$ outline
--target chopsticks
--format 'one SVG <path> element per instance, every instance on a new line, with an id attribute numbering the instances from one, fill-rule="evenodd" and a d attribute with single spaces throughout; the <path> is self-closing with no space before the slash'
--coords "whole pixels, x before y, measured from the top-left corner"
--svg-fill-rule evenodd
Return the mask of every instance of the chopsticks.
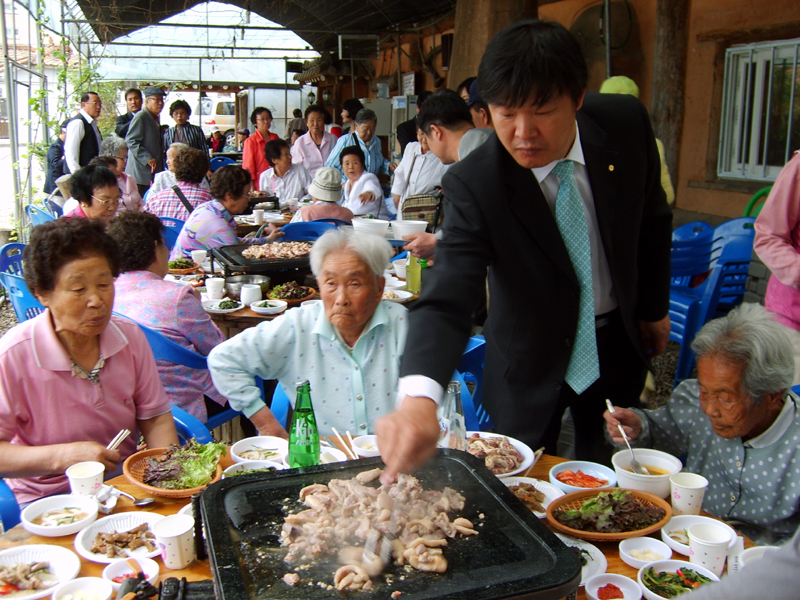
<path id="1" fill-rule="evenodd" d="M 131 431 L 127 429 L 123 429 L 114 437 L 107 447 L 108 450 L 116 450 L 119 445 L 130 435 Z"/>
<path id="2" fill-rule="evenodd" d="M 342 447 L 349 459 L 358 460 L 358 457 L 352 449 L 344 440 L 336 429 L 337 428 L 332 428 L 333 433 L 334 433 L 341 444 Z"/>

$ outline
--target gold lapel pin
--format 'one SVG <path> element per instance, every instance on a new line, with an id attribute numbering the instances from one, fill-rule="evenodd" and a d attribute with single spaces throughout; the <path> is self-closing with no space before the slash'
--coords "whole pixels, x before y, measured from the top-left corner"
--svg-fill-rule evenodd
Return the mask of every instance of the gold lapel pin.
<path id="1" fill-rule="evenodd" d="M 609 165 L 608 170 L 611 172 L 615 171 L 614 170 L 614 165 Z"/>

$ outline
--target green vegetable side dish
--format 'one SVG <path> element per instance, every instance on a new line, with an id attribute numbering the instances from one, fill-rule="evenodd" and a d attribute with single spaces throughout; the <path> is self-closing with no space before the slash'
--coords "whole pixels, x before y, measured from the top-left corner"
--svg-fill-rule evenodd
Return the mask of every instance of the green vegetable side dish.
<path id="1" fill-rule="evenodd" d="M 278 471 L 276 467 L 264 467 L 262 468 L 246 470 L 242 470 L 226 475 L 226 477 L 231 477 L 255 473 L 269 472 L 269 473 Z"/>
<path id="2" fill-rule="evenodd" d="M 216 308 L 219 310 L 224 310 L 235 309 L 240 308 L 241 304 L 240 302 L 235 301 L 228 299 L 220 301 Z"/>
<path id="3" fill-rule="evenodd" d="M 664 572 L 656 573 L 652 567 L 648 567 L 642 573 L 642 581 L 649 590 L 658 595 L 665 598 L 672 598 L 688 591 L 695 589 L 705 583 L 711 582 L 712 580 L 688 568 L 679 569 L 676 573 Z"/>
<path id="4" fill-rule="evenodd" d="M 184 258 L 181 258 L 168 262 L 169 269 L 187 269 L 195 267 L 195 264 L 192 260 Z"/>
<path id="5" fill-rule="evenodd" d="M 283 300 L 296 300 L 301 299 L 309 295 L 309 290 L 293 281 L 282 285 L 275 286 L 267 295 L 271 298 Z"/>
<path id="6" fill-rule="evenodd" d="M 184 446 L 171 445 L 163 454 L 149 458 L 143 476 L 143 483 L 156 487 L 175 490 L 196 488 L 205 485 L 213 478 L 220 458 L 227 450 L 227 444 L 210 442 L 206 444 L 201 444 L 192 439 Z"/>
<path id="7" fill-rule="evenodd" d="M 665 512 L 662 508 L 654 506 L 648 506 L 638 501 L 631 492 L 617 488 L 610 492 L 602 492 L 597 495 L 586 500 L 578 510 L 569 510 L 557 511 L 554 515 L 558 522 L 568 527 L 583 531 L 601 533 L 618 533 L 642 530 L 660 521 L 665 516 Z"/>

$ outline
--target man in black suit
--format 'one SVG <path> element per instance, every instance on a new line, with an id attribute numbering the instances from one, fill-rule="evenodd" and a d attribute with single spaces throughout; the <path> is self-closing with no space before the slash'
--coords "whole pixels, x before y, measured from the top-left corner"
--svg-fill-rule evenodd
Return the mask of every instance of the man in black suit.
<path id="1" fill-rule="evenodd" d="M 496 131 L 486 143 L 448 171 L 444 178 L 445 221 L 434 264 L 424 283 L 422 297 L 412 309 L 401 370 L 399 410 L 378 423 L 379 446 L 387 468 L 382 477 L 389 481 L 400 471 L 411 470 L 433 452 L 438 434 L 435 407 L 461 356 L 470 332 L 470 314 L 484 286 L 485 268 L 489 267 L 490 308 L 484 331 L 487 343 L 482 400 L 495 424 L 495 430 L 554 453 L 562 413 L 570 406 L 575 423 L 577 457 L 595 460 L 609 453 L 602 440 L 604 398 L 626 407 L 636 403 L 645 377 L 647 360 L 664 350 L 669 334 L 669 261 L 672 219 L 659 178 L 659 157 L 646 109 L 633 97 L 585 94 L 588 71 L 578 43 L 563 26 L 535 21 L 521 21 L 502 30 L 489 44 L 481 62 L 478 79 L 482 97 L 489 106 Z"/>
<path id="2" fill-rule="evenodd" d="M 127 111 L 124 115 L 120 115 L 115 118 L 115 131 L 118 136 L 124 139 L 128 131 L 131 122 L 136 114 L 142 109 L 143 101 L 142 92 L 136 88 L 131 88 L 126 91 L 125 96 Z"/>

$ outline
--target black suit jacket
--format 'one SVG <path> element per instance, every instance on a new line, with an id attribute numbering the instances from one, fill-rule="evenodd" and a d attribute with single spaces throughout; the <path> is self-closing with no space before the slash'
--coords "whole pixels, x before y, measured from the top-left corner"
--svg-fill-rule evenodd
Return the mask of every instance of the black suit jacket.
<path id="1" fill-rule="evenodd" d="M 124 139 L 126 137 L 128 129 L 132 120 L 135 115 L 129 111 L 124 114 L 117 116 L 115 119 L 115 131 L 118 136 Z"/>
<path id="2" fill-rule="evenodd" d="M 483 146 L 449 169 L 443 180 L 445 215 L 442 238 L 437 245 L 435 265 L 425 279 L 421 298 L 411 309 L 409 332 L 400 375 L 423 374 L 444 385 L 451 377 L 469 336 L 471 313 L 484 289 L 485 271 L 489 267 L 490 306 L 484 329 L 487 345 L 482 400 L 500 432 L 537 443 L 554 410 L 569 360 L 577 325 L 579 285 L 558 227 L 532 171 L 519 166 L 494 133 Z M 637 320 L 656 321 L 668 314 L 671 231 L 671 213 L 660 184 L 660 161 L 645 106 L 631 96 L 587 95 L 577 118 L 601 235 L 622 320 L 630 339 L 641 349 Z"/>

